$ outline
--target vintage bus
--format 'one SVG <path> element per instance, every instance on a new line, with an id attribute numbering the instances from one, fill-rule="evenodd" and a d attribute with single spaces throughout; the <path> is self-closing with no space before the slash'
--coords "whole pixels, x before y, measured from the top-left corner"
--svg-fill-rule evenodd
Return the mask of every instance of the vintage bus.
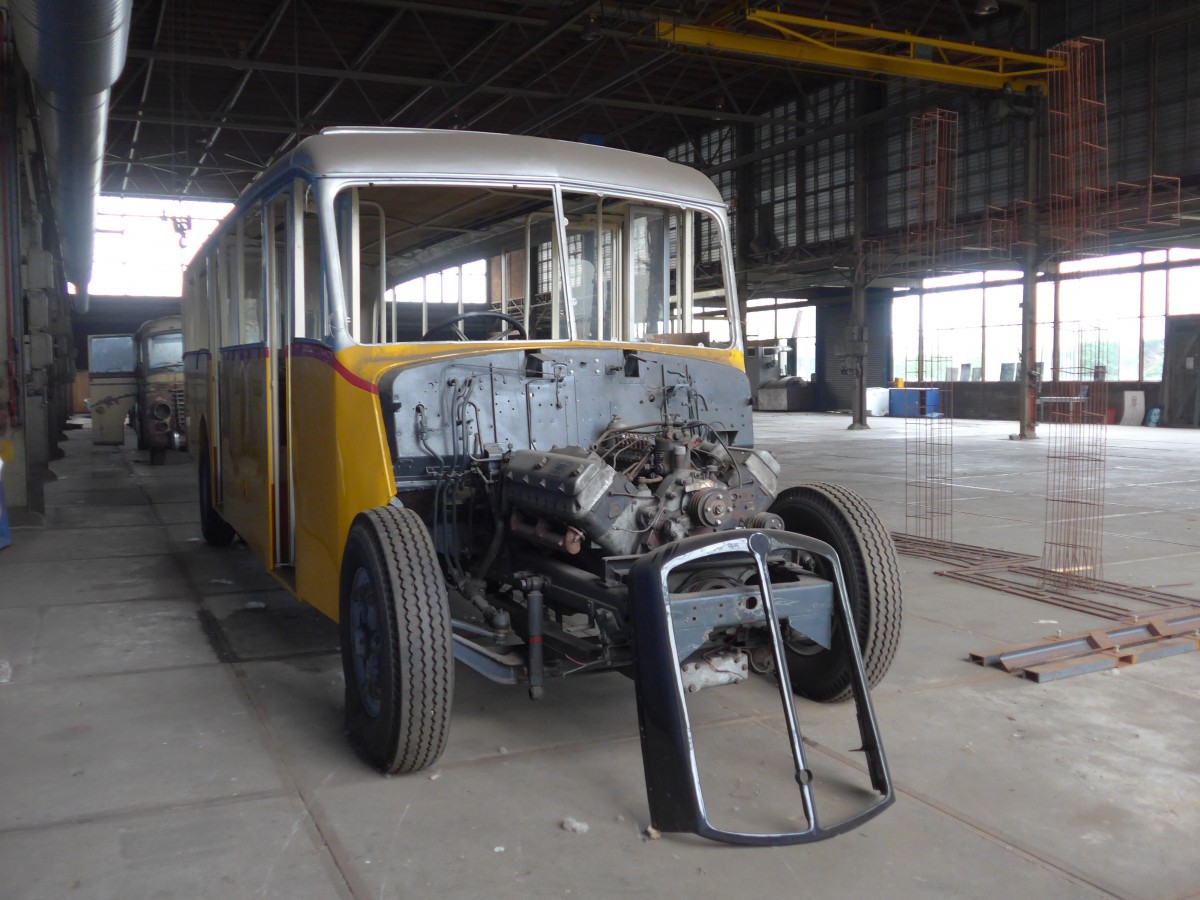
<path id="1" fill-rule="evenodd" d="M 130 413 L 137 438 L 137 449 L 149 451 L 151 465 L 160 465 L 165 461 L 167 449 L 186 449 L 186 437 L 184 408 L 185 396 L 182 323 L 181 316 L 168 316 L 145 321 L 135 333 L 137 394 Z"/>
<path id="2" fill-rule="evenodd" d="M 832 484 L 779 490 L 775 459 L 753 447 L 751 409 L 736 309 L 729 227 L 723 198 L 705 175 L 678 164 L 608 148 L 525 137 L 450 131 L 342 128 L 308 138 L 259 177 L 197 255 L 185 277 L 184 319 L 188 431 L 197 460 L 202 535 L 218 547 L 240 537 L 293 595 L 340 623 L 348 733 L 364 759 L 385 773 L 414 772 L 437 761 L 447 740 L 455 661 L 540 697 L 550 677 L 616 670 L 635 678 L 651 817 L 655 826 L 743 844 L 814 840 L 850 827 L 892 802 L 892 791 L 867 689 L 886 673 L 897 647 L 901 600 L 894 551 L 886 530 L 860 497 Z M 782 702 L 807 827 L 790 833 L 743 833 L 708 821 L 697 776 L 686 697 L 700 688 L 743 680 L 756 670 L 817 701 L 852 698 L 877 800 L 845 823 L 818 826 L 790 690 Z"/>

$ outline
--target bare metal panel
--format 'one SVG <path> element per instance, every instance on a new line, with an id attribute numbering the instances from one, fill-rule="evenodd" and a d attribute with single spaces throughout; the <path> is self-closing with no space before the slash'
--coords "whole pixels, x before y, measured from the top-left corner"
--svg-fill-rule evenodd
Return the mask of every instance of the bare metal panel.
<path id="1" fill-rule="evenodd" d="M 467 456 L 495 455 L 514 449 L 538 450 L 593 444 L 616 417 L 630 425 L 668 421 L 704 421 L 731 445 L 750 446 L 753 442 L 749 386 L 744 372 L 723 364 L 656 353 L 643 346 L 636 351 L 617 348 L 514 349 L 399 367 L 382 380 L 380 394 L 391 429 L 397 479 L 421 481 L 431 465 L 442 465 Z"/>

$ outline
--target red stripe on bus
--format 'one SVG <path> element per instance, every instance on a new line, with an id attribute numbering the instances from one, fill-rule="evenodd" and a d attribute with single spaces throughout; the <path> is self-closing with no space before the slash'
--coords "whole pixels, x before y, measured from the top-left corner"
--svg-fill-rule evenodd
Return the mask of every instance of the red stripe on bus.
<path id="1" fill-rule="evenodd" d="M 373 394 L 378 394 L 378 387 L 374 384 L 362 378 L 349 370 L 334 356 L 332 362 L 334 370 L 352 385 Z"/>
<path id="2" fill-rule="evenodd" d="M 350 384 L 372 394 L 378 394 L 378 387 L 349 370 L 337 359 L 332 350 L 322 345 L 306 342 L 295 342 L 290 346 L 290 355 L 311 358 L 329 365 Z"/>

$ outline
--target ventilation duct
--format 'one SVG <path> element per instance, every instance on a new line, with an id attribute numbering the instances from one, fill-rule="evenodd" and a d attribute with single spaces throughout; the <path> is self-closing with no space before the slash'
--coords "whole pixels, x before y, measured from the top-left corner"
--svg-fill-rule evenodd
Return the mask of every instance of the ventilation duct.
<path id="1" fill-rule="evenodd" d="M 66 278 L 76 286 L 76 310 L 85 312 L 93 257 L 95 207 L 100 188 L 110 90 L 124 67 L 131 17 L 132 0 L 10 0 L 17 51 L 33 78 L 58 228 L 62 244 Z"/>

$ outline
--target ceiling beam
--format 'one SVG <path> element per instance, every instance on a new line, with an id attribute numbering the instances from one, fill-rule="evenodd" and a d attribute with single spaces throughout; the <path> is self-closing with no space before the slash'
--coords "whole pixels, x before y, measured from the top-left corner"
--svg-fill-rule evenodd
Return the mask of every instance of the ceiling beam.
<path id="1" fill-rule="evenodd" d="M 270 134 L 294 134 L 297 127 L 294 122 L 283 118 L 269 119 L 261 119 L 244 116 L 237 118 L 215 116 L 211 117 L 185 116 L 173 115 L 168 112 L 147 111 L 143 112 L 131 112 L 116 110 L 111 112 L 108 117 L 110 122 L 129 122 L 163 126 L 195 127 L 205 129 L 221 128 L 229 131 L 240 131 Z M 302 135 L 315 134 L 320 130 L 320 126 L 302 125 L 300 129 Z"/>
<path id="2" fill-rule="evenodd" d="M 462 104 L 493 83 L 522 62 L 539 51 L 548 43 L 556 38 L 579 17 L 591 8 L 594 0 L 578 0 L 544 25 L 537 34 L 521 42 L 519 49 L 515 48 L 505 55 L 503 62 L 487 69 L 486 73 L 448 98 L 430 114 L 424 118 L 424 125 L 429 126 L 436 125 L 441 119 L 453 112 Z"/>
<path id="3" fill-rule="evenodd" d="M 277 29 L 286 11 L 294 0 L 282 0 L 276 8 L 257 36 L 252 47 L 245 50 L 239 55 L 245 59 L 256 59 L 261 56 Z M 222 119 L 227 117 L 237 103 L 245 89 L 252 73 L 246 70 L 222 104 L 218 116 Z M 221 132 L 221 128 L 218 124 L 204 141 L 202 151 L 197 162 L 197 167 L 204 163 Z M 194 177 L 190 174 L 180 194 L 186 195 Z"/>
<path id="4" fill-rule="evenodd" d="M 350 70 L 346 68 L 278 63 L 258 59 L 212 56 L 165 51 L 153 51 L 130 48 L 126 56 L 135 59 L 151 59 L 186 65 L 231 69 L 249 72 L 262 72 L 306 76 L 412 87 L 430 87 L 444 89 L 460 89 L 464 86 L 461 82 L 444 78 L 436 78 Z M 484 93 L 511 94 L 539 99 L 556 96 L 543 91 L 531 91 L 518 88 L 501 88 L 489 86 L 479 89 Z"/>
<path id="5" fill-rule="evenodd" d="M 454 80 L 369 72 L 353 69 L 276 63 L 260 60 L 205 56 L 167 51 L 129 50 L 129 57 L 180 64 L 326 78 L 342 83 L 351 81 L 447 89 L 463 88 L 463 83 Z M 701 119 L 739 121 L 751 124 L 767 124 L 775 121 L 769 117 L 738 114 L 711 108 L 612 99 L 594 96 L 601 88 L 592 89 L 585 95 L 570 97 L 552 91 L 492 85 L 479 88 L 480 93 L 545 102 L 568 103 L 571 107 L 583 105 L 603 106 L 620 109 L 655 111 Z M 115 121 L 137 121 L 137 116 L 126 107 L 114 111 L 109 117 Z M 625 68 L 612 77 L 617 81 L 623 81 L 637 73 Z M 252 120 L 245 130 L 276 131 L 274 127 L 257 129 Z M 651 62 L 664 61 L 670 54 L 652 57 Z M 219 123 L 215 119 L 201 124 L 206 128 Z M 227 127 L 237 129 L 237 124 L 232 120 Z M 637 62 L 637 67 L 647 63 L 644 58 Z M 395 115 L 388 117 L 388 123 L 396 121 Z M 186 124 L 180 118 L 177 124 Z"/>
<path id="6" fill-rule="evenodd" d="M 131 138 L 128 153 L 127 163 L 122 181 L 121 192 L 124 193 L 127 187 L 133 162 L 135 157 L 140 134 L 141 124 L 136 123 Z M 168 0 L 161 0 L 151 46 L 156 49 L 160 40 L 166 16 L 168 5 Z M 148 97 L 154 72 L 154 61 L 147 61 L 145 68 L 145 78 L 139 101 L 139 108 L 144 106 Z"/>
<path id="7" fill-rule="evenodd" d="M 515 133 L 524 134 L 536 134 L 568 115 L 581 106 L 598 100 L 598 95 L 613 89 L 631 79 L 640 76 L 664 65 L 671 57 L 672 53 L 659 51 L 644 54 L 616 71 L 608 77 L 595 83 L 584 93 L 564 99 L 556 105 L 523 123 L 515 129 Z"/>
<path id="8" fill-rule="evenodd" d="M 353 72 L 360 72 L 363 68 L 378 51 L 384 42 L 405 15 L 405 10 L 398 10 L 391 15 L 385 24 L 350 63 L 346 73 L 333 79 L 330 85 L 318 100 L 299 120 L 288 135 L 272 152 L 267 161 L 267 166 L 287 149 L 289 145 L 304 135 L 306 131 L 302 126 L 318 115 L 332 99 L 340 88 L 349 80 L 348 75 Z M 356 82 L 360 90 L 362 82 Z"/>

